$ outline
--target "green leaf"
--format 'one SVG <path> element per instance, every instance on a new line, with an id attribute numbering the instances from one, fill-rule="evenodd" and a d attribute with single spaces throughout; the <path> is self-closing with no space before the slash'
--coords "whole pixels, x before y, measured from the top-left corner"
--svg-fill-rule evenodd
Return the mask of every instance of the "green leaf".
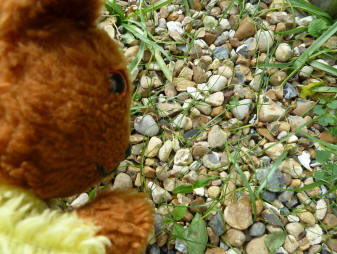
<path id="1" fill-rule="evenodd" d="M 266 245 L 270 252 L 271 253 L 275 253 L 277 249 L 279 249 L 284 243 L 286 239 L 287 233 L 283 231 L 281 232 L 275 232 L 268 235 L 267 236 L 264 240 Z"/>
<path id="2" fill-rule="evenodd" d="M 141 11 L 144 16 L 146 13 L 154 11 L 166 5 L 170 4 L 173 0 L 161 0 L 152 4 L 145 8 L 142 8 L 133 13 L 128 16 L 128 18 L 139 15 L 139 14 Z"/>
<path id="3" fill-rule="evenodd" d="M 326 111 L 323 107 L 322 105 L 315 105 L 313 108 L 313 113 L 317 115 L 321 115 L 325 113 Z"/>
<path id="4" fill-rule="evenodd" d="M 331 109 L 337 109 L 337 100 L 335 100 L 327 104 L 327 107 Z"/>
<path id="5" fill-rule="evenodd" d="M 309 34 L 313 36 L 313 37 L 317 37 L 321 35 L 328 27 L 328 25 L 326 21 L 322 19 L 314 19 L 313 21 L 309 23 L 308 30 Z"/>
<path id="6" fill-rule="evenodd" d="M 330 134 L 334 137 L 337 137 L 337 127 L 329 127 L 328 129 Z"/>
<path id="7" fill-rule="evenodd" d="M 176 206 L 173 211 L 173 218 L 177 221 L 181 220 L 184 217 L 187 210 L 187 207 L 183 205 L 178 205 L 180 206 Z"/>
<path id="8" fill-rule="evenodd" d="M 138 73 L 138 66 L 140 63 L 143 57 L 145 49 L 145 43 L 142 41 L 141 41 L 139 50 L 136 56 L 128 66 L 130 72 L 131 80 L 134 81 Z"/>
<path id="9" fill-rule="evenodd" d="M 174 223 L 173 227 L 173 231 L 172 232 L 173 236 L 180 240 L 184 240 L 185 238 L 187 229 L 186 229 L 181 225 L 177 223 Z"/>
<path id="10" fill-rule="evenodd" d="M 332 87 L 325 86 L 321 87 L 317 87 L 310 89 L 315 92 L 326 93 L 337 93 L 337 87 Z"/>
<path id="11" fill-rule="evenodd" d="M 206 186 L 206 184 L 207 186 L 209 182 L 215 179 L 215 176 L 209 176 L 211 177 L 200 178 L 194 182 L 193 186 L 192 184 L 193 189 L 194 189 Z"/>
<path id="12" fill-rule="evenodd" d="M 159 50 L 155 49 L 154 52 L 153 51 L 156 61 L 160 68 L 163 72 L 166 78 L 169 82 L 172 82 L 173 76 L 172 72 L 170 71 L 160 54 Z"/>
<path id="13" fill-rule="evenodd" d="M 317 150 L 316 153 L 316 160 L 320 163 L 322 163 L 328 161 L 329 157 L 330 159 L 331 153 L 323 150 Z"/>
<path id="14" fill-rule="evenodd" d="M 112 16 L 113 15 L 117 16 L 119 24 L 125 21 L 126 19 L 124 12 L 120 6 L 116 3 L 116 0 L 110 0 L 105 3 L 105 7 L 109 12 Z"/>
<path id="15" fill-rule="evenodd" d="M 183 194 L 185 193 L 189 193 L 193 191 L 193 189 L 192 185 L 179 185 L 181 186 L 177 186 L 173 191 L 174 194 L 183 193 Z"/>
<path id="16" fill-rule="evenodd" d="M 330 123 L 330 125 L 334 125 L 336 121 L 336 117 L 335 117 L 332 115 L 328 114 L 323 117 L 319 118 L 318 123 L 319 121 L 319 124 L 325 127 L 329 125 Z"/>
<path id="17" fill-rule="evenodd" d="M 204 254 L 208 240 L 208 235 L 206 229 L 206 224 L 199 213 L 197 213 L 194 217 L 187 231 L 186 246 L 187 244 L 188 252 L 190 254 Z"/>
<path id="18" fill-rule="evenodd" d="M 326 164 L 322 166 L 322 170 L 318 170 L 314 172 L 314 175 L 315 181 L 322 181 L 328 184 L 335 185 L 335 181 L 337 181 L 337 164 L 327 163 Z"/>
<path id="19" fill-rule="evenodd" d="M 311 66 L 317 69 L 319 69 L 328 73 L 332 75 L 337 76 L 337 69 L 331 66 L 315 60 L 310 63 Z"/>

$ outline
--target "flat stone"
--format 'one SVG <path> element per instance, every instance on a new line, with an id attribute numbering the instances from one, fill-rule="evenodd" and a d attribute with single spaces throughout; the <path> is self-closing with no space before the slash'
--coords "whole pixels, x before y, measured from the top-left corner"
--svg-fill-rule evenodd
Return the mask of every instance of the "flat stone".
<path id="1" fill-rule="evenodd" d="M 157 156 L 158 152 L 162 145 L 162 140 L 157 137 L 151 137 L 147 146 L 145 150 L 145 156 L 149 157 L 147 158 L 152 158 L 156 156 Z"/>
<path id="2" fill-rule="evenodd" d="M 306 238 L 310 241 L 310 245 L 320 244 L 322 241 L 323 231 L 321 227 L 317 224 L 315 224 L 315 225 L 307 227 L 305 230 L 306 232 Z"/>
<path id="3" fill-rule="evenodd" d="M 235 37 L 239 39 L 240 40 L 242 40 L 246 38 L 254 36 L 256 31 L 255 28 L 255 26 L 253 22 L 250 18 L 246 18 L 242 20 L 241 21 L 238 28 L 235 33 Z"/>
<path id="4" fill-rule="evenodd" d="M 265 235 L 258 238 L 255 238 L 248 243 L 246 247 L 246 250 L 247 254 L 267 254 L 269 253 L 267 248 L 265 244 L 265 237 L 268 235 Z"/>
<path id="5" fill-rule="evenodd" d="M 213 152 L 214 153 L 206 154 L 202 157 L 202 162 L 204 166 L 210 169 L 219 168 L 221 165 L 221 163 L 219 159 L 219 156 Z"/>
<path id="6" fill-rule="evenodd" d="M 244 99 L 239 101 L 239 105 L 238 106 L 234 106 L 231 110 L 231 111 L 233 114 L 237 119 L 242 120 L 246 117 L 249 112 L 250 105 L 252 102 L 252 100 L 250 99 Z"/>
<path id="7" fill-rule="evenodd" d="M 225 233 L 224 228 L 224 220 L 221 214 L 220 213 L 216 213 L 212 218 L 208 224 L 214 231 L 218 236 L 220 236 Z"/>
<path id="8" fill-rule="evenodd" d="M 274 137 L 271 135 L 267 128 L 257 128 L 257 132 L 263 137 L 267 139 L 267 140 L 272 142 L 275 141 Z"/>
<path id="9" fill-rule="evenodd" d="M 211 129 L 208 134 L 208 143 L 211 148 L 214 148 L 221 147 L 225 144 L 227 140 L 231 133 L 223 131 L 218 125 L 214 125 Z"/>
<path id="10" fill-rule="evenodd" d="M 157 185 L 152 182 L 149 182 L 148 184 L 148 188 L 151 190 L 152 200 L 155 202 L 153 203 L 159 204 L 167 202 L 173 199 L 169 192 Z"/>
<path id="11" fill-rule="evenodd" d="M 284 148 L 282 144 L 280 143 L 275 144 L 274 142 L 269 142 L 271 143 L 267 143 L 264 145 L 264 149 L 268 149 L 265 152 L 268 156 L 274 160 L 276 160 L 280 157 L 284 150 Z M 271 146 L 273 147 L 270 147 Z M 268 148 L 269 147 L 271 148 Z"/>
<path id="12" fill-rule="evenodd" d="M 146 136 L 150 136 L 151 137 L 157 135 L 159 132 L 159 128 L 157 124 L 151 115 L 143 115 L 145 116 L 140 116 L 135 119 L 134 122 L 134 127 L 137 132 Z"/>
<path id="13" fill-rule="evenodd" d="M 269 102 L 264 103 L 261 106 L 258 117 L 259 117 L 259 120 L 263 122 L 273 122 L 279 119 L 280 120 L 282 120 L 284 116 L 285 111 L 282 107 L 275 103 L 270 100 Z"/>
<path id="14" fill-rule="evenodd" d="M 235 229 L 230 229 L 226 232 L 225 237 L 226 241 L 232 246 L 237 247 L 241 247 L 244 243 L 246 239 L 245 235 L 242 231 Z"/>
<path id="15" fill-rule="evenodd" d="M 193 160 L 192 155 L 189 149 L 181 149 L 177 151 L 174 157 L 174 164 L 181 166 L 186 166 L 192 163 Z"/>
<path id="16" fill-rule="evenodd" d="M 262 236 L 265 232 L 266 229 L 264 223 L 260 222 L 258 222 L 254 223 L 250 228 L 249 231 L 249 235 L 253 237 Z"/>
<path id="17" fill-rule="evenodd" d="M 300 235 L 301 235 L 305 228 L 304 228 L 303 224 L 302 224 L 298 222 L 291 222 L 286 225 L 286 229 L 288 233 L 298 239 Z"/>
<path id="18" fill-rule="evenodd" d="M 224 211 L 224 218 L 226 222 L 227 223 L 232 227 L 240 230 L 244 230 L 246 229 L 253 223 L 251 209 L 248 203 L 242 200 L 231 203 L 227 206 Z"/>
<path id="19" fill-rule="evenodd" d="M 229 58 L 230 54 L 228 48 L 225 46 L 219 46 L 214 49 L 213 54 L 215 58 L 221 60 Z"/>

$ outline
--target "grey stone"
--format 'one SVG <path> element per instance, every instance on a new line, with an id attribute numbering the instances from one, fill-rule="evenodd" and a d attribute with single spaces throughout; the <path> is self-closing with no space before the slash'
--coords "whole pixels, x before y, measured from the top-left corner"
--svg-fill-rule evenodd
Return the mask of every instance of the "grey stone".
<path id="1" fill-rule="evenodd" d="M 292 99 L 297 97 L 298 96 L 298 92 L 296 90 L 293 86 L 292 84 L 288 83 L 287 82 L 283 89 L 284 98 L 287 99 Z"/>
<path id="2" fill-rule="evenodd" d="M 161 254 L 159 246 L 157 244 L 153 244 L 150 249 L 150 254 Z"/>
<path id="3" fill-rule="evenodd" d="M 266 190 L 261 193 L 261 197 L 265 200 L 271 203 L 272 202 L 276 199 L 276 194 L 272 192 Z"/>
<path id="4" fill-rule="evenodd" d="M 269 179 L 269 180 L 266 185 L 266 188 L 270 191 L 274 192 L 278 192 L 279 191 L 278 189 L 283 187 L 285 183 L 285 178 L 283 174 L 278 170 L 276 170 L 271 176 Z M 256 174 L 257 179 L 260 181 L 264 181 L 264 180 L 267 176 L 268 175 L 271 168 L 272 167 L 264 167 L 266 168 L 261 168 L 257 169 Z"/>
<path id="5" fill-rule="evenodd" d="M 217 46 L 223 45 L 229 38 L 229 34 L 228 31 L 223 32 L 220 36 L 216 37 L 218 38 L 214 41 L 214 45 Z"/>
<path id="6" fill-rule="evenodd" d="M 249 231 L 249 235 L 253 237 L 262 236 L 265 232 L 266 229 L 264 223 L 260 222 L 258 222 L 254 223 L 250 228 Z"/>
<path id="7" fill-rule="evenodd" d="M 216 213 L 210 221 L 208 225 L 209 225 L 218 236 L 220 236 L 225 233 L 224 228 L 224 220 L 221 214 L 220 213 Z"/>
<path id="8" fill-rule="evenodd" d="M 112 189 L 115 190 L 125 189 L 129 189 L 133 187 L 132 185 L 132 181 L 131 177 L 127 174 L 123 173 L 119 173 L 115 178 L 115 180 Z"/>
<path id="9" fill-rule="evenodd" d="M 215 58 L 219 59 L 220 60 L 226 59 L 229 58 L 230 54 L 228 48 L 225 46 L 218 46 L 220 47 L 216 47 L 213 53 Z"/>
<path id="10" fill-rule="evenodd" d="M 249 57 L 249 55 L 248 48 L 246 44 L 243 44 L 237 48 L 236 53 L 247 58 Z"/>
<path id="11" fill-rule="evenodd" d="M 249 112 L 250 105 L 252 101 L 251 99 L 244 99 L 239 101 L 239 105 L 235 106 L 231 109 L 231 111 L 236 118 L 240 120 L 242 120 L 246 117 Z"/>
<path id="12" fill-rule="evenodd" d="M 270 209 L 267 209 L 262 212 L 263 219 L 264 218 L 265 219 L 267 223 L 276 226 L 283 226 L 283 224 L 280 217 L 276 214 L 278 213 Z"/>
<path id="13" fill-rule="evenodd" d="M 203 165 L 208 168 L 210 169 L 215 168 L 217 168 L 221 166 L 221 164 L 219 160 L 219 157 L 214 153 L 210 153 L 212 154 L 207 154 L 203 156 L 202 161 Z"/>

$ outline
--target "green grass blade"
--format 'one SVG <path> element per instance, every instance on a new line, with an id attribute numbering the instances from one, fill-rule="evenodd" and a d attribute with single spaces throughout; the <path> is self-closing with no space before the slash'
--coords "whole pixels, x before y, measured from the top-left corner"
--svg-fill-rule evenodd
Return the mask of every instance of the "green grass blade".
<path id="1" fill-rule="evenodd" d="M 257 193 L 262 193 L 260 192 L 264 189 L 268 182 L 271 177 L 277 169 L 282 162 L 286 157 L 287 155 L 287 151 L 284 151 L 281 155 L 275 162 L 272 166 L 267 176 L 262 182 L 259 187 L 257 191 Z"/>
<path id="2" fill-rule="evenodd" d="M 324 86 L 322 87 L 317 87 L 312 89 L 312 91 L 316 92 L 325 93 L 337 93 L 337 87 L 332 87 Z"/>
<path id="3" fill-rule="evenodd" d="M 294 9 L 295 8 L 301 9 L 313 15 L 324 18 L 328 19 L 330 21 L 332 20 L 331 16 L 329 14 L 318 7 L 314 5 L 303 0 L 288 0 Z"/>
<path id="4" fill-rule="evenodd" d="M 318 50 L 327 40 L 337 32 L 337 20 L 334 24 L 319 37 L 316 40 L 294 63 L 294 69 L 286 79 L 282 82 L 281 86 L 283 87 L 289 79 L 291 77 L 296 73 L 304 66 L 306 62 L 314 52 Z"/>
<path id="5" fill-rule="evenodd" d="M 161 0 L 157 2 L 148 6 L 148 7 L 140 9 L 129 15 L 128 18 L 139 15 L 140 11 L 141 12 L 144 14 L 154 11 L 166 5 L 170 4 L 173 0 Z"/>
<path id="6" fill-rule="evenodd" d="M 173 76 L 172 72 L 169 69 L 161 56 L 161 55 L 158 49 L 153 50 L 155 51 L 150 50 L 152 51 L 157 63 L 163 72 L 165 76 L 169 82 L 172 82 Z"/>
<path id="7" fill-rule="evenodd" d="M 332 75 L 337 76 L 337 69 L 333 67 L 332 67 L 329 65 L 322 63 L 318 61 L 313 61 L 309 64 L 313 67 L 324 71 Z"/>
<path id="8" fill-rule="evenodd" d="M 131 80 L 133 81 L 138 72 L 138 66 L 140 63 L 143 57 L 145 49 L 145 43 L 142 41 L 141 41 L 139 50 L 137 55 L 136 56 L 128 66 L 130 72 Z"/>
<path id="9" fill-rule="evenodd" d="M 279 32 L 275 32 L 275 34 L 286 35 L 293 34 L 297 34 L 302 32 L 307 31 L 307 27 L 298 27 L 296 28 L 284 31 Z"/>

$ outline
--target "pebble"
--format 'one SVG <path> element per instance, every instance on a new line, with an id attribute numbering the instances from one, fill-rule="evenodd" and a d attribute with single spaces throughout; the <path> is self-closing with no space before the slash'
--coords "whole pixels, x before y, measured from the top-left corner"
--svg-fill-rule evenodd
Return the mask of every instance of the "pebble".
<path id="1" fill-rule="evenodd" d="M 192 155 L 189 149 L 181 149 L 177 151 L 174 157 L 174 164 L 180 166 L 186 166 L 192 163 L 193 161 Z"/>
<path id="2" fill-rule="evenodd" d="M 288 83 L 287 82 L 283 89 L 283 97 L 286 99 L 292 99 L 297 97 L 298 96 L 298 92 L 296 90 L 293 86 L 292 84 Z"/>
<path id="3" fill-rule="evenodd" d="M 242 231 L 235 229 L 229 229 L 226 233 L 224 238 L 225 238 L 228 243 L 232 246 L 237 247 L 241 247 L 244 243 L 246 239 L 245 235 Z"/>
<path id="4" fill-rule="evenodd" d="M 89 201 L 89 197 L 87 193 L 81 193 L 76 199 L 72 201 L 70 205 L 71 207 L 76 209 L 84 205 Z"/>
<path id="5" fill-rule="evenodd" d="M 212 218 L 208 224 L 218 236 L 219 236 L 223 235 L 225 231 L 224 230 L 224 220 L 221 214 L 217 212 Z"/>
<path id="6" fill-rule="evenodd" d="M 251 210 L 250 205 L 242 200 L 231 203 L 227 206 L 224 211 L 224 218 L 226 222 L 227 223 L 232 227 L 236 229 L 243 230 L 247 229 L 252 223 L 253 223 Z"/>
<path id="7" fill-rule="evenodd" d="M 317 203 L 316 206 L 315 217 L 319 220 L 323 220 L 326 215 L 328 207 L 326 201 L 324 199 L 320 199 L 315 203 Z M 336 222 L 337 224 L 337 221 Z"/>
<path id="8" fill-rule="evenodd" d="M 230 53 L 229 52 L 228 48 L 225 46 L 219 46 L 215 48 L 213 53 L 215 58 L 221 60 L 229 58 Z"/>
<path id="9" fill-rule="evenodd" d="M 274 160 L 277 160 L 281 155 L 284 150 L 284 148 L 282 144 L 281 143 L 269 142 L 271 143 L 267 143 L 264 145 L 264 149 L 268 149 L 265 152 L 268 156 Z M 269 147 L 271 148 L 268 148 Z"/>
<path id="10" fill-rule="evenodd" d="M 292 253 L 296 251 L 296 250 L 299 246 L 299 244 L 295 237 L 291 235 L 287 235 L 286 238 L 285 242 L 283 246 L 286 251 L 290 253 Z"/>
<path id="11" fill-rule="evenodd" d="M 219 236 L 215 233 L 211 227 L 207 227 L 206 230 L 208 235 L 209 241 L 211 245 L 215 246 L 219 245 L 219 240 L 220 242 Z"/>
<path id="12" fill-rule="evenodd" d="M 240 120 L 242 120 L 246 117 L 249 112 L 250 105 L 252 102 L 252 100 L 250 99 L 244 99 L 239 101 L 239 105 L 235 106 L 231 109 L 231 111 L 236 118 Z"/>
<path id="13" fill-rule="evenodd" d="M 211 169 L 219 168 L 221 165 L 221 161 L 220 163 L 219 157 L 216 153 L 212 152 L 212 153 L 204 155 L 202 158 L 202 162 L 205 167 Z"/>
<path id="14" fill-rule="evenodd" d="M 137 132 L 144 135 L 151 137 L 157 135 L 159 132 L 159 128 L 153 117 L 149 115 L 146 115 L 144 116 L 135 117 L 137 118 L 134 120 L 134 127 Z"/>
<path id="15" fill-rule="evenodd" d="M 224 100 L 224 96 L 223 92 L 218 92 L 211 94 L 206 98 L 205 102 L 213 106 L 219 106 L 223 104 Z"/>
<path id="16" fill-rule="evenodd" d="M 172 197 L 168 191 L 164 189 L 152 182 L 150 182 L 148 183 L 148 187 L 151 191 L 152 199 L 154 202 L 154 203 L 159 204 L 167 202 L 173 199 L 172 198 Z"/>
<path id="17" fill-rule="evenodd" d="M 235 33 L 235 37 L 239 39 L 240 40 L 242 40 L 255 35 L 255 26 L 253 22 L 250 18 L 244 18 L 240 23 L 238 28 Z"/>
<path id="18" fill-rule="evenodd" d="M 112 188 L 113 190 L 128 189 L 132 188 L 133 186 L 131 177 L 128 174 L 124 173 L 119 173 L 115 178 L 115 180 Z"/>
<path id="19" fill-rule="evenodd" d="M 219 125 L 214 125 L 211 129 L 208 134 L 208 143 L 211 148 L 214 148 L 221 147 L 225 144 L 227 140 L 230 135 L 230 133 L 226 131 L 226 132 L 221 129 Z"/>
<path id="20" fill-rule="evenodd" d="M 246 249 L 247 254 L 267 254 L 269 253 L 267 248 L 265 244 L 265 239 L 266 235 L 259 237 L 252 240 L 247 244 Z"/>
<path id="21" fill-rule="evenodd" d="M 208 195 L 208 197 L 213 199 L 217 197 L 220 193 L 220 187 L 216 186 L 213 186 L 209 187 L 207 191 Z"/>
<path id="22" fill-rule="evenodd" d="M 303 170 L 301 166 L 298 162 L 291 158 L 281 162 L 280 167 L 281 171 L 286 173 L 290 175 L 294 178 L 299 178 L 302 176 Z"/>
<path id="23" fill-rule="evenodd" d="M 270 100 L 268 103 L 264 103 L 261 107 L 258 116 L 260 121 L 265 122 L 271 122 L 275 121 L 279 119 L 280 120 L 282 119 L 285 112 L 285 108 L 284 110 L 282 107 L 275 103 Z"/>
<path id="24" fill-rule="evenodd" d="M 299 73 L 299 77 L 303 78 L 304 79 L 310 78 L 311 75 L 314 69 L 313 67 L 309 66 L 303 66 Z"/>
<path id="25" fill-rule="evenodd" d="M 308 152 L 304 151 L 303 151 L 301 155 L 299 156 L 298 157 L 299 162 L 307 169 L 311 171 L 312 170 L 310 166 L 311 159 L 310 158 L 310 154 Z"/>
<path id="26" fill-rule="evenodd" d="M 148 156 L 146 157 L 151 158 L 156 157 L 162 145 L 162 140 L 157 137 L 151 137 L 147 146 L 145 150 L 145 156 Z"/>
<path id="27" fill-rule="evenodd" d="M 166 140 L 168 141 L 165 141 L 163 145 L 159 150 L 158 159 L 159 157 L 160 161 L 164 162 L 168 161 L 168 160 L 173 148 L 173 145 L 171 140 Z"/>
<path id="28" fill-rule="evenodd" d="M 318 224 L 315 224 L 315 225 L 307 227 L 305 230 L 306 232 L 306 238 L 310 241 L 310 245 L 320 244 L 322 241 L 323 230 L 322 229 Z"/>
<path id="29" fill-rule="evenodd" d="M 262 236 L 265 232 L 266 228 L 264 224 L 265 223 L 260 222 L 256 222 L 250 227 L 249 231 L 249 235 L 253 237 L 255 237 Z"/>
<path id="30" fill-rule="evenodd" d="M 299 211 L 297 214 L 297 215 L 304 224 L 313 225 L 315 225 L 316 221 L 316 220 L 313 214 L 307 211 Z"/>
<path id="31" fill-rule="evenodd" d="M 210 90 L 214 92 L 216 92 L 220 91 L 224 89 L 227 83 L 227 78 L 223 76 L 219 75 L 214 75 L 210 77 L 208 82 L 207 85 Z"/>
<path id="32" fill-rule="evenodd" d="M 278 189 L 283 187 L 283 186 L 285 183 L 285 178 L 283 174 L 278 170 L 277 170 L 270 176 L 269 181 L 268 181 L 266 186 L 269 191 L 274 192 L 278 192 Z M 257 180 L 261 181 L 261 182 L 266 178 L 269 173 L 270 169 L 269 167 L 264 167 L 266 168 L 260 168 L 256 170 L 256 176 Z"/>
<path id="33" fill-rule="evenodd" d="M 290 46 L 286 43 L 280 43 L 277 48 L 275 54 L 275 56 L 278 61 L 285 62 L 289 61 L 289 59 L 293 56 L 293 52 Z"/>
<path id="34" fill-rule="evenodd" d="M 285 227 L 288 233 L 293 236 L 294 236 L 297 240 L 302 233 L 303 233 L 305 228 L 304 228 L 303 224 L 302 224 L 298 222 L 290 222 L 292 223 L 288 223 Z"/>
<path id="35" fill-rule="evenodd" d="M 182 24 L 180 22 L 176 21 L 170 21 L 166 23 L 168 30 L 171 33 L 178 33 L 179 35 L 183 35 L 184 33 L 184 29 L 183 31 Z"/>
<path id="36" fill-rule="evenodd" d="M 267 30 L 268 31 L 260 30 L 256 32 L 255 37 L 257 41 L 258 47 L 259 48 L 261 52 L 265 52 L 270 49 L 273 45 L 274 41 L 274 35 L 273 31 Z"/>

